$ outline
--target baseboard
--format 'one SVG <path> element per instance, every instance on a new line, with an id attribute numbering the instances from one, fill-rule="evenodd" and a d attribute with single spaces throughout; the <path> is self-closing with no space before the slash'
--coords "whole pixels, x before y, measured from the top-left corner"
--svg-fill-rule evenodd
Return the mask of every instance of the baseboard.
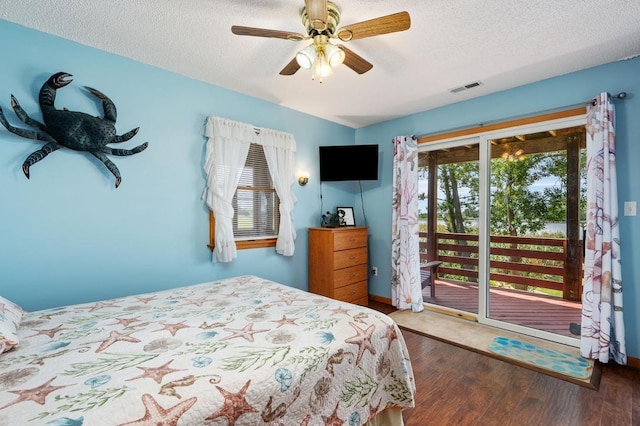
<path id="1" fill-rule="evenodd" d="M 392 306 L 391 298 L 384 297 L 376 295 L 368 294 L 369 299 L 374 301 Z M 640 359 L 631 357 L 628 357 L 627 362 L 627 366 L 634 369 L 640 370 Z M 435 311 L 440 311 L 437 309 L 431 309 Z M 470 319 L 469 317 L 464 319 Z M 461 315 L 457 315 L 461 317 Z"/>
<path id="2" fill-rule="evenodd" d="M 392 306 L 392 302 L 391 298 L 388 298 L 376 295 L 369 294 L 368 297 L 369 299 L 374 301 Z"/>

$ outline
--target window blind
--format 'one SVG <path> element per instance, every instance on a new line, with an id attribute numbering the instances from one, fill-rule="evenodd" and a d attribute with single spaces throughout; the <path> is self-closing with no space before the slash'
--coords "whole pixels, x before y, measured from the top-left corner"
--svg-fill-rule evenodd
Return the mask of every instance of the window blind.
<path id="1" fill-rule="evenodd" d="M 233 206 L 235 213 L 233 221 L 234 235 L 236 239 L 241 240 L 269 238 L 277 238 L 279 226 L 279 201 L 270 175 L 262 146 L 257 144 L 251 144 L 247 158 L 233 201 Z"/>

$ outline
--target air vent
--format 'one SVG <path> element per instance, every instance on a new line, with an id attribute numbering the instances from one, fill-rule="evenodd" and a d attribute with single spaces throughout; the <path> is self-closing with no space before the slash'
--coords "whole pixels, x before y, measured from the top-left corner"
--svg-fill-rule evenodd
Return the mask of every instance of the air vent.
<path id="1" fill-rule="evenodd" d="M 449 90 L 451 94 L 452 93 L 456 93 L 473 88 L 480 86 L 482 83 L 479 81 L 474 81 L 476 82 L 469 83 L 459 87 L 454 88 Z"/>

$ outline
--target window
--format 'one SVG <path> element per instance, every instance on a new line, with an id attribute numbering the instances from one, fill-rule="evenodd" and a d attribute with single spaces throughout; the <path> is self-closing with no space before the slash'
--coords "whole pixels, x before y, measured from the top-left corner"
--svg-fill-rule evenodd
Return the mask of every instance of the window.
<path id="1" fill-rule="evenodd" d="M 293 207 L 296 200 L 291 187 L 296 181 L 294 168 L 296 145 L 293 135 L 275 130 L 255 127 L 249 124 L 212 116 L 207 119 L 205 133 L 208 139 L 203 167 L 206 174 L 206 185 L 202 198 L 210 210 L 210 236 L 209 247 L 213 251 L 212 262 L 229 262 L 237 257 L 237 248 L 274 247 L 277 255 L 290 256 L 294 255 L 296 232 L 293 223 Z M 218 220 L 214 220 L 214 213 Z"/>
<path id="2" fill-rule="evenodd" d="M 273 238 L 277 236 L 279 221 L 279 201 L 270 175 L 262 146 L 256 144 L 252 144 L 242 173 L 238 187 L 233 199 L 233 205 L 235 213 L 233 224 L 234 235 L 237 240 L 243 240 L 269 237 Z"/>
<path id="3" fill-rule="evenodd" d="M 279 201 L 268 167 L 262 145 L 251 144 L 248 154 L 232 204 L 235 213 L 233 220 L 233 232 L 237 248 L 243 249 L 275 246 L 279 228 L 280 217 L 279 210 Z M 210 249 L 214 246 L 214 235 L 215 220 L 212 213 L 210 215 Z"/>

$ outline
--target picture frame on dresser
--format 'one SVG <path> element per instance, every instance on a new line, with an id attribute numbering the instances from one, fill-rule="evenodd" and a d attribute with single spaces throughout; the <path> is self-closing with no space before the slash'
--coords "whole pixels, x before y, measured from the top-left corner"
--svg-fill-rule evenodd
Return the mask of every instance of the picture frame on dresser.
<path id="1" fill-rule="evenodd" d="M 356 226 L 354 213 L 353 208 L 354 207 L 337 207 L 338 216 L 342 216 L 343 221 L 343 225 L 341 226 Z"/>

